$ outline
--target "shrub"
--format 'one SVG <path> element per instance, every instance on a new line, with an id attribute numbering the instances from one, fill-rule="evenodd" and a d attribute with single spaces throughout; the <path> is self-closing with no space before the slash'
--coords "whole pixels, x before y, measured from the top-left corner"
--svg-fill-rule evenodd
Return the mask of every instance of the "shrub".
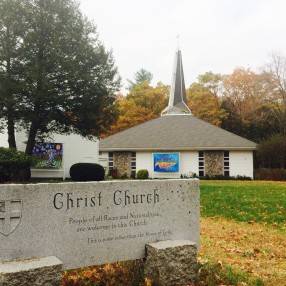
<path id="1" fill-rule="evenodd" d="M 124 174 L 120 176 L 120 179 L 128 179 L 128 176 L 126 172 Z"/>
<path id="2" fill-rule="evenodd" d="M 259 168 L 261 169 L 256 169 L 254 172 L 254 176 L 255 180 L 263 180 L 280 181 L 286 181 L 286 170 L 284 169 L 277 169 L 263 168 Z"/>
<path id="3" fill-rule="evenodd" d="M 5 181 L 15 181 L 17 182 L 22 181 L 26 181 L 30 179 L 30 166 L 32 162 L 32 157 L 27 155 L 25 153 L 12 148 L 6 148 L 0 147 L 0 181 L 4 182 Z"/>
<path id="4" fill-rule="evenodd" d="M 149 175 L 148 170 L 144 169 L 140 169 L 142 170 L 138 170 L 137 173 L 137 179 L 143 180 L 148 179 Z"/>
<path id="5" fill-rule="evenodd" d="M 118 170 L 116 168 L 112 168 L 114 169 L 110 170 L 109 174 L 113 179 L 117 179 L 118 177 Z"/>
<path id="6" fill-rule="evenodd" d="M 232 176 L 216 175 L 211 176 L 207 175 L 203 176 L 198 177 L 202 180 L 234 180 L 247 181 L 252 180 L 252 178 L 247 176 L 240 176 L 242 175 Z"/>
<path id="7" fill-rule="evenodd" d="M 70 176 L 72 180 L 79 181 L 100 181 L 104 180 L 105 175 L 105 171 L 103 167 L 101 165 L 93 163 L 77 163 L 73 165 L 72 165 L 70 169 Z"/>

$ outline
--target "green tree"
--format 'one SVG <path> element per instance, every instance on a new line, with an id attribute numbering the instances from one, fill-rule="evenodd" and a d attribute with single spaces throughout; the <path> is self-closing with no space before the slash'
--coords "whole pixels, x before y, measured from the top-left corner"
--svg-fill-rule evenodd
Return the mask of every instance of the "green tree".
<path id="1" fill-rule="evenodd" d="M 114 104 L 115 99 L 114 92 L 119 89 L 120 79 L 111 52 L 105 50 L 104 46 L 99 41 L 95 26 L 81 14 L 78 4 L 75 0 L 23 0 L 21 6 L 21 15 L 26 26 L 25 31 L 20 37 L 20 54 L 17 58 L 21 64 L 20 68 L 15 76 L 21 83 L 19 94 L 19 105 L 12 104 L 13 112 L 18 115 L 13 119 L 25 127 L 29 133 L 25 152 L 31 155 L 37 136 L 53 132 L 64 134 L 71 132 L 80 134 L 84 136 L 98 135 L 106 128 L 107 124 L 111 124 L 114 118 Z M 14 0 L 8 2 L 14 10 Z M 0 5 L 6 0 L 0 0 Z M 18 26 L 23 24 L 19 21 Z"/>
<path id="2" fill-rule="evenodd" d="M 150 84 L 153 78 L 153 77 L 152 73 L 142 68 L 141 69 L 137 71 L 134 75 L 134 80 L 127 79 L 127 83 L 128 81 L 129 85 L 126 89 L 130 91 L 139 84 L 143 82 L 148 82 L 146 83 Z"/>
<path id="3" fill-rule="evenodd" d="M 211 93 L 217 95 L 217 96 L 220 95 L 221 84 L 222 78 L 221 74 L 216 74 L 210 71 L 208 72 L 207 72 L 198 76 L 198 82 Z"/>
<path id="4" fill-rule="evenodd" d="M 19 117 L 18 110 L 20 101 L 21 102 L 19 94 L 20 90 L 20 85 L 19 70 L 22 64 L 21 59 L 21 55 L 22 41 L 27 27 L 23 13 L 23 7 L 25 0 L 1 0 L 0 3 L 0 117 L 6 122 L 8 134 L 8 143 L 11 148 L 16 148 L 15 131 L 15 120 Z"/>

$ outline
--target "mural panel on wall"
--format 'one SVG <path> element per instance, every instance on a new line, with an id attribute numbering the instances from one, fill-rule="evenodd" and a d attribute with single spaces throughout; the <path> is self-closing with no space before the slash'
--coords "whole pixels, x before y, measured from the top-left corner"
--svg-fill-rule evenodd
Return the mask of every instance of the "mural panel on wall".
<path id="1" fill-rule="evenodd" d="M 155 153 L 153 154 L 154 162 L 154 171 L 157 172 L 178 172 L 179 170 L 179 154 L 177 153 Z"/>
<path id="2" fill-rule="evenodd" d="M 34 168 L 45 169 L 58 169 L 62 168 L 63 145 L 62 143 L 51 143 L 40 142 L 36 143 L 34 148 L 32 154 L 35 160 Z"/>

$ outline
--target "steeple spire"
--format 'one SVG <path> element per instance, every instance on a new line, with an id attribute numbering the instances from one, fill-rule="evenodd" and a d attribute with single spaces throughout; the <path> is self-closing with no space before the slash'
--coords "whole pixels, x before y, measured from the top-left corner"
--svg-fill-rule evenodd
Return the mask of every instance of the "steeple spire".
<path id="1" fill-rule="evenodd" d="M 187 102 L 186 98 L 186 94 L 184 78 L 182 60 L 181 52 L 179 48 L 176 51 L 173 71 L 171 89 L 168 106 L 163 110 L 161 115 L 178 114 L 191 114 L 191 112 L 189 108 L 186 103 Z"/>

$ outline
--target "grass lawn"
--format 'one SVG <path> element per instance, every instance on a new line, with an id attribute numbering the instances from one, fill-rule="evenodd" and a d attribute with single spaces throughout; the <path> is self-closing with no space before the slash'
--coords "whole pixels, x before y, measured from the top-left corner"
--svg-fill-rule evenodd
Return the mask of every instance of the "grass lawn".
<path id="1" fill-rule="evenodd" d="M 286 182 L 254 181 L 200 181 L 201 191 L 201 217 L 222 217 L 228 219 L 233 219 L 237 221 L 250 223 L 254 222 L 276 226 L 285 231 L 286 231 Z"/>
<path id="2" fill-rule="evenodd" d="M 215 282 L 202 285 L 256 285 L 275 286 L 286 285 L 286 231 L 285 227 L 286 217 L 286 182 L 239 181 L 201 181 L 201 245 L 199 261 L 203 262 L 208 261 L 221 267 L 227 269 L 231 267 L 230 275 L 222 278 L 218 272 L 214 273 L 213 277 L 217 278 Z M 239 279 L 240 282 L 230 283 L 231 279 Z"/>

